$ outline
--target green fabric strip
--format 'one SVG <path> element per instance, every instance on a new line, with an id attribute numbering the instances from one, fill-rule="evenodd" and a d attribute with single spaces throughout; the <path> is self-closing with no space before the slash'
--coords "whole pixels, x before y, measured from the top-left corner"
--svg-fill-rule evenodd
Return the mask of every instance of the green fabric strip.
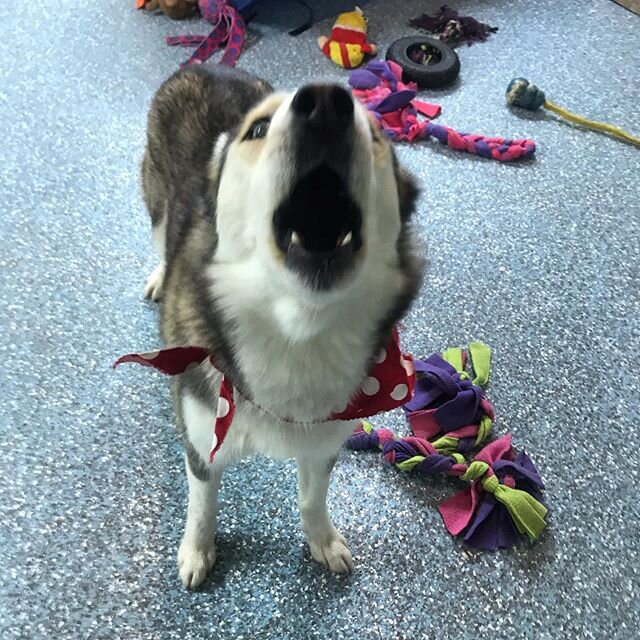
<path id="1" fill-rule="evenodd" d="M 421 462 L 425 459 L 424 456 L 414 456 L 414 457 L 396 464 L 396 467 L 402 471 L 410 471 Z"/>
<path id="2" fill-rule="evenodd" d="M 373 425 L 369 422 L 365 420 L 361 420 L 361 424 L 364 432 L 370 435 L 373 430 Z"/>
<path id="3" fill-rule="evenodd" d="M 492 421 L 488 415 L 484 415 L 481 419 L 479 424 L 479 428 L 475 444 L 478 445 L 484 441 L 490 434 L 492 429 Z"/>
<path id="4" fill-rule="evenodd" d="M 497 500 L 506 506 L 519 532 L 528 536 L 531 541 L 538 538 L 546 526 L 544 518 L 548 510 L 532 496 L 526 492 L 500 484 L 497 477 L 494 475 L 483 478 L 482 485 L 487 492 L 492 493 Z"/>
<path id="5" fill-rule="evenodd" d="M 461 477 L 462 480 L 469 481 L 473 481 L 478 479 L 485 475 L 490 466 L 486 462 L 475 460 L 469 465 L 467 470 Z"/>
<path id="6" fill-rule="evenodd" d="M 432 443 L 433 445 L 440 454 L 447 455 L 451 453 L 457 449 L 459 442 L 458 438 L 446 436 L 442 436 L 436 440 Z"/>
<path id="7" fill-rule="evenodd" d="M 443 359 L 456 369 L 457 373 L 464 373 L 462 350 L 459 348 L 450 348 L 442 352 Z"/>
<path id="8" fill-rule="evenodd" d="M 483 386 L 487 384 L 489 379 L 491 359 L 491 348 L 482 342 L 471 342 L 469 345 L 469 350 L 475 375 L 473 382 L 473 384 Z"/>

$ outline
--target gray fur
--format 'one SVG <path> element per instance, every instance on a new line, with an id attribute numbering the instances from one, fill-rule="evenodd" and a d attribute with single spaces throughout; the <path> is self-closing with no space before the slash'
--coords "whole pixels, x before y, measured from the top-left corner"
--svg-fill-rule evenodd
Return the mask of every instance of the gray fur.
<path id="1" fill-rule="evenodd" d="M 273 90 L 268 83 L 238 70 L 215 66 L 210 69 L 193 68 L 176 72 L 158 90 L 151 107 L 148 122 L 148 140 L 142 165 L 142 183 L 145 201 L 154 226 L 160 224 L 166 216 L 166 270 L 161 308 L 161 333 L 167 346 L 196 345 L 207 348 L 216 355 L 216 363 L 230 378 L 243 395 L 251 396 L 236 364 L 229 331 L 212 295 L 204 274 L 204 267 L 215 253 L 217 242 L 215 224 L 217 184 L 223 168 L 212 178 L 208 169 L 215 141 L 224 132 L 231 132 L 230 139 L 249 109 Z M 404 314 L 416 295 L 421 281 L 422 261 L 416 257 L 411 243 L 408 222 L 414 207 L 417 190 L 411 178 L 403 172 L 394 159 L 403 227 L 398 243 L 400 268 L 405 273 L 408 284 L 404 291 L 399 291 L 395 303 L 380 326 L 371 359 L 387 341 L 390 330 Z M 180 431 L 184 438 L 190 468 L 198 479 L 208 478 L 207 467 L 186 438 L 180 399 L 187 391 L 204 403 L 210 403 L 216 392 L 211 383 L 198 369 L 173 379 L 173 392 Z"/>

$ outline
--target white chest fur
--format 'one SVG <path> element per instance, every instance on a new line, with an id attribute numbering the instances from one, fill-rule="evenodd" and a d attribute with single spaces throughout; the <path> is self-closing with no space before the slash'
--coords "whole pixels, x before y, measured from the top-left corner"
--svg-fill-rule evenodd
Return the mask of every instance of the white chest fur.
<path id="1" fill-rule="evenodd" d="M 338 300 L 309 303 L 278 291 L 250 260 L 241 264 L 212 266 L 211 271 L 216 295 L 228 319 L 239 364 L 248 383 L 256 403 L 279 415 L 300 419 L 322 419 L 332 412 L 343 410 L 363 379 L 374 348 L 377 327 L 401 283 L 398 270 L 380 263 L 362 271 L 361 275 Z"/>

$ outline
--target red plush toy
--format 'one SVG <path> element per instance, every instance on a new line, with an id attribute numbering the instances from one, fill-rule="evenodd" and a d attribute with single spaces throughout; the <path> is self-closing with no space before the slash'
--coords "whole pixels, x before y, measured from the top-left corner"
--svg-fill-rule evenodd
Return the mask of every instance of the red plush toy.
<path id="1" fill-rule="evenodd" d="M 366 39 L 367 31 L 367 22 L 360 8 L 356 7 L 354 11 L 340 14 L 334 24 L 329 38 L 322 36 L 317 41 L 324 54 L 337 64 L 345 68 L 355 68 L 361 64 L 366 54 L 376 54 L 376 46 L 368 43 Z"/>

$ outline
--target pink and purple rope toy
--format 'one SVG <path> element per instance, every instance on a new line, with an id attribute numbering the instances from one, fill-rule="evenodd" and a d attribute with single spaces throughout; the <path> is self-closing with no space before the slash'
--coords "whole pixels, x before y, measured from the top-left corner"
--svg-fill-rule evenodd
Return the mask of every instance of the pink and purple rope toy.
<path id="1" fill-rule="evenodd" d="M 233 67 L 237 62 L 242 50 L 246 35 L 246 27 L 243 19 L 238 11 L 226 0 L 198 0 L 198 8 L 202 17 L 213 25 L 213 29 L 208 36 L 190 34 L 167 37 L 167 44 L 171 46 L 197 47 L 193 54 L 180 66 L 182 67 L 193 64 L 200 64 L 206 61 L 221 47 L 225 45 L 225 50 L 220 63 Z"/>
<path id="2" fill-rule="evenodd" d="M 435 105 L 416 100 L 417 88 L 415 83 L 402 83 L 402 68 L 392 61 L 372 60 L 364 68 L 355 70 L 350 74 L 349 83 L 356 98 L 369 110 L 382 132 L 393 141 L 404 141 L 411 142 L 433 138 L 453 149 L 505 162 L 532 157 L 537 147 L 532 139 L 507 139 L 496 137 L 492 138 L 476 134 L 460 133 L 451 128 L 431 122 L 440 112 L 440 108 Z M 427 117 L 427 120 L 418 120 L 419 113 Z"/>
<path id="3" fill-rule="evenodd" d="M 455 536 L 461 536 L 468 546 L 485 550 L 512 547 L 520 537 L 525 536 L 531 540 L 537 539 L 545 528 L 547 509 L 541 502 L 542 481 L 534 465 L 526 453 L 515 451 L 509 434 L 487 445 L 469 459 L 468 455 L 489 437 L 494 419 L 493 408 L 485 397 L 482 386 L 488 382 L 491 354 L 489 347 L 476 341 L 468 346 L 476 378 L 471 381 L 466 371 L 466 354 L 460 349 L 449 349 L 441 355 L 434 354 L 424 361 L 415 360 L 417 379 L 413 398 L 404 406 L 413 435 L 401 439 L 387 429 L 375 429 L 365 420 L 346 443 L 353 450 L 381 449 L 383 461 L 402 471 L 427 474 L 442 474 L 459 478 L 471 484 L 440 505 L 439 510 L 448 531 Z"/>

